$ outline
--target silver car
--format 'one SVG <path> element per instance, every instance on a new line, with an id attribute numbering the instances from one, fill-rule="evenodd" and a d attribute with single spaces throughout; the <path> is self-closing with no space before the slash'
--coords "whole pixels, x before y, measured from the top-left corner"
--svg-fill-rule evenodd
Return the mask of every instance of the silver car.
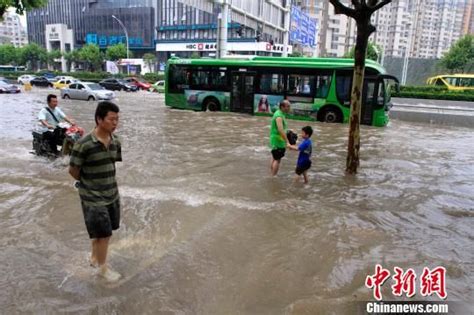
<path id="1" fill-rule="evenodd" d="M 99 100 L 110 100 L 115 97 L 115 93 L 111 91 L 107 90 L 98 84 L 91 82 L 77 82 L 69 85 L 69 87 L 61 89 L 61 97 L 64 99 L 75 99 L 92 101 Z"/>

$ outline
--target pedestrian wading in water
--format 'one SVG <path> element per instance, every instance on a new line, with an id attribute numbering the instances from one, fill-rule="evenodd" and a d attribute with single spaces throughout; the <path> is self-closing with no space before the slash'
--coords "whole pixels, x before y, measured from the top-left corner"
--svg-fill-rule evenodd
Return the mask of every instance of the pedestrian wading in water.
<path id="1" fill-rule="evenodd" d="M 272 117 L 270 129 L 270 144 L 272 157 L 271 160 L 271 172 L 272 176 L 276 176 L 279 170 L 281 161 L 285 154 L 286 148 L 289 145 L 286 133 L 287 133 L 287 129 L 286 114 L 288 114 L 290 110 L 290 102 L 287 100 L 282 100 L 280 103 L 279 108 Z"/>
<path id="2" fill-rule="evenodd" d="M 122 161 L 121 150 L 121 144 L 118 138 L 114 133 L 118 125 L 119 117 L 119 107 L 111 102 L 104 101 L 98 104 L 95 115 L 96 126 L 93 131 L 81 139 L 74 145 L 71 155 L 69 172 L 73 178 L 79 181 L 78 186 L 82 209 L 85 223 L 89 236 L 92 241 L 92 248 L 90 260 L 91 266 L 98 268 L 98 275 L 109 281 L 117 281 L 122 276 L 107 265 L 107 255 L 109 242 L 113 231 L 118 229 L 120 224 L 120 200 L 116 177 L 115 162 Z"/>

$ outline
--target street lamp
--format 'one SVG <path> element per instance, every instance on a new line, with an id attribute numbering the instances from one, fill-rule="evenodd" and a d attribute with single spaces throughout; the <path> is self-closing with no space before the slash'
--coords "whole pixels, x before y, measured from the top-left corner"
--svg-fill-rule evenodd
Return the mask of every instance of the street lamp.
<path id="1" fill-rule="evenodd" d="M 113 17 L 120 25 L 123 29 L 126 37 L 127 59 L 129 59 L 129 44 L 128 33 L 126 28 L 120 19 L 119 19 L 114 15 L 112 15 L 112 19 Z M 129 74 L 129 65 L 127 61 L 127 74 Z"/>

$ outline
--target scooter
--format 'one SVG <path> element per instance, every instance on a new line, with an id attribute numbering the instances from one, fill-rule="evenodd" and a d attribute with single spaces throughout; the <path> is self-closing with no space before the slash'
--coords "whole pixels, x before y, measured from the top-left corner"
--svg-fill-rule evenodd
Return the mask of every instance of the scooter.
<path id="1" fill-rule="evenodd" d="M 32 132 L 33 138 L 32 144 L 33 146 L 33 151 L 32 153 L 39 156 L 43 156 L 55 158 L 62 156 L 70 155 L 73 145 L 83 136 L 84 132 L 83 128 L 79 127 L 75 125 L 71 125 L 67 123 L 61 122 L 53 131 L 54 142 L 62 148 L 58 151 L 53 151 L 50 144 L 51 132 L 47 137 L 44 132 L 34 131 Z"/>

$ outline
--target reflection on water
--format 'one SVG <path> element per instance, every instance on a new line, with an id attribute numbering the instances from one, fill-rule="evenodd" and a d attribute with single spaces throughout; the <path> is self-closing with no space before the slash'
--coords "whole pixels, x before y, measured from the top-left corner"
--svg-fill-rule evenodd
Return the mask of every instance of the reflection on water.
<path id="1" fill-rule="evenodd" d="M 42 107 L 46 92 L 35 92 L 30 94 L 1 96 L 0 119 L 0 245 L 0 303 L 3 313 L 26 312 L 209 314 L 273 314 L 354 313 L 354 302 L 372 299 L 371 293 L 364 285 L 365 277 L 373 272 L 376 262 L 391 270 L 395 266 L 414 268 L 419 276 L 424 267 L 446 266 L 448 300 L 472 301 L 474 260 L 473 242 L 474 204 L 473 174 L 474 136 L 472 130 L 392 121 L 387 128 L 362 127 L 361 173 L 355 178 L 344 176 L 347 125 L 315 124 L 313 166 L 310 172 L 310 185 L 293 184 L 292 180 L 297 153 L 287 153 L 279 178 L 269 178 L 268 118 L 225 113 L 203 113 L 174 110 L 164 107 L 162 97 L 145 93 L 119 94 L 118 102 L 121 107 L 121 125 L 118 131 L 123 140 L 124 162 L 118 165 L 118 176 L 123 205 L 123 222 L 112 241 L 110 263 L 125 276 L 119 284 L 111 285 L 98 281 L 87 263 L 88 241 L 77 193 L 67 172 L 67 158 L 53 162 L 30 155 L 30 133 L 37 111 Z M 62 108 L 88 130 L 92 129 L 95 102 L 61 101 Z M 298 130 L 306 123 L 289 121 L 290 128 Z M 394 299 L 387 284 L 383 292 L 387 299 Z"/>

